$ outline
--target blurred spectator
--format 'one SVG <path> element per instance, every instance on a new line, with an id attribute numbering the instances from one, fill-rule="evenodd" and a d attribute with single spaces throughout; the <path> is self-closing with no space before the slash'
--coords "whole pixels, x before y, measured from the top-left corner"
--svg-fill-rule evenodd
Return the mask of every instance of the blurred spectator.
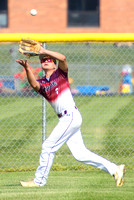
<path id="1" fill-rule="evenodd" d="M 130 65 L 128 64 L 127 64 L 123 66 L 121 74 L 123 76 L 122 80 L 120 84 L 119 91 L 119 93 L 124 94 L 132 94 L 133 92 L 133 86 L 132 73 L 132 69 Z"/>

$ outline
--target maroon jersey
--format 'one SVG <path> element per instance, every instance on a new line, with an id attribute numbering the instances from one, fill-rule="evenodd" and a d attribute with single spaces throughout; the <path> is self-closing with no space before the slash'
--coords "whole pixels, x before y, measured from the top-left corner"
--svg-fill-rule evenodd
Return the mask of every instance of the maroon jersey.
<path id="1" fill-rule="evenodd" d="M 50 77 L 49 82 L 44 76 L 43 78 L 38 80 L 38 81 L 40 84 L 40 88 L 39 92 L 42 96 L 46 98 L 46 99 L 51 105 L 54 109 L 57 114 L 60 113 L 65 110 L 70 109 L 75 106 L 75 104 L 71 93 L 69 84 L 68 79 L 68 73 L 63 71 L 59 68 L 58 69 L 54 71 Z"/>

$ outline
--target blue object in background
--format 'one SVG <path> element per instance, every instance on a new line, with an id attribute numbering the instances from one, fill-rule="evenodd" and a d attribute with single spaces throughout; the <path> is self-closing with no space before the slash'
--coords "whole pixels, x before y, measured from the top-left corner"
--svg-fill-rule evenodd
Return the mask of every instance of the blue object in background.
<path id="1" fill-rule="evenodd" d="M 14 77 L 12 76 L 0 76 L 0 82 L 2 82 L 2 87 L 5 88 L 13 90 L 15 90 L 15 84 Z"/>
<path id="2" fill-rule="evenodd" d="M 3 81 L 3 87 L 5 87 L 9 89 L 15 90 L 15 87 L 14 80 L 7 80 Z"/>
<path id="3" fill-rule="evenodd" d="M 107 86 L 91 86 L 87 85 L 85 86 L 77 86 L 77 90 L 83 95 L 96 95 L 97 91 L 108 91 L 109 89 L 109 87 Z"/>

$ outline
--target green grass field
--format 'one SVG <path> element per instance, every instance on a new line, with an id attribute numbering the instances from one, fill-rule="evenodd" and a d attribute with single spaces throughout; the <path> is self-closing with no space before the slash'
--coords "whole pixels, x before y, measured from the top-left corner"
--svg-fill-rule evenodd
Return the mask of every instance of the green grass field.
<path id="1" fill-rule="evenodd" d="M 0 178 L 0 199 L 3 200 L 130 200 L 134 199 L 134 194 L 133 190 L 134 186 L 133 175 L 133 171 L 127 171 L 125 178 L 125 184 L 121 187 L 116 187 L 114 179 L 108 174 L 102 171 L 66 171 L 62 172 L 54 171 L 50 172 L 49 178 L 46 186 L 38 188 L 23 188 L 20 184 L 20 180 L 31 180 L 34 176 L 34 172 L 15 172 L 1 173 Z"/>
<path id="2" fill-rule="evenodd" d="M 96 97 L 88 96 L 75 96 L 74 99 L 83 117 L 82 132 L 84 141 L 87 147 L 91 150 L 118 164 L 123 163 L 127 165 L 127 170 L 124 187 L 116 188 L 113 177 L 102 171 L 96 170 L 90 166 L 86 166 L 74 160 L 65 144 L 57 153 L 49 176 L 47 186 L 40 188 L 24 188 L 19 185 L 20 180 L 28 180 L 33 178 L 38 162 L 41 149 L 42 137 L 42 99 L 38 97 L 0 97 L 0 150 L 1 156 L 0 173 L 0 200 L 65 200 L 130 200 L 134 199 L 134 191 L 133 193 L 134 183 L 133 178 L 134 162 L 133 158 L 134 154 L 134 96 L 100 96 Z M 69 68 L 69 74 L 74 80 L 72 87 L 85 84 L 109 85 L 114 91 L 118 91 L 118 84 L 120 80 L 120 73 L 123 65 L 127 63 L 133 66 L 134 60 L 134 48 L 115 48 L 112 43 L 49 43 L 48 49 L 61 52 L 66 55 Z M 19 72 L 23 69 L 14 60 L 24 57 L 17 52 L 18 44 L 0 44 L 0 75 L 7 76 L 11 76 L 15 73 Z M 47 125 L 46 130 L 48 136 L 56 124 L 58 119 L 51 107 L 47 103 Z M 28 60 L 35 67 L 39 67 L 39 62 L 36 57 Z M 8 55 L 6 61 L 3 52 Z M 14 50 L 14 54 L 10 54 L 10 50 Z"/>
<path id="3" fill-rule="evenodd" d="M 82 131 L 84 142 L 89 149 L 101 155 L 114 162 L 119 163 L 124 162 L 129 168 L 133 168 L 134 139 L 133 135 L 134 125 L 134 96 L 96 97 L 84 96 L 86 97 L 75 97 L 76 104 L 81 112 L 83 118 Z M 0 97 L 0 104 L 1 113 L 0 118 L 0 124 L 1 158 L 1 171 L 29 170 L 34 169 L 38 166 L 38 162 L 41 148 L 42 134 L 42 102 L 41 98 L 23 97 Z M 90 169 L 89 166 L 82 165 L 75 160 L 70 153 L 66 145 L 63 146 L 56 154 L 54 162 L 53 169 L 63 169 L 61 170 L 70 169 Z M 58 121 L 57 117 L 48 104 L 47 109 L 47 136 L 48 136 Z"/>

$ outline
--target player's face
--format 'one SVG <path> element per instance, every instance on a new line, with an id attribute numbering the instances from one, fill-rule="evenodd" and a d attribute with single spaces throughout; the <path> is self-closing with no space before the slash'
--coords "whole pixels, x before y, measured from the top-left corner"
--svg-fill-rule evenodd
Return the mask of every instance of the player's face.
<path id="1" fill-rule="evenodd" d="M 55 69 L 56 67 L 56 66 L 53 59 L 49 57 L 43 57 L 41 61 L 42 69 L 45 69 L 43 70 L 48 69 Z"/>

